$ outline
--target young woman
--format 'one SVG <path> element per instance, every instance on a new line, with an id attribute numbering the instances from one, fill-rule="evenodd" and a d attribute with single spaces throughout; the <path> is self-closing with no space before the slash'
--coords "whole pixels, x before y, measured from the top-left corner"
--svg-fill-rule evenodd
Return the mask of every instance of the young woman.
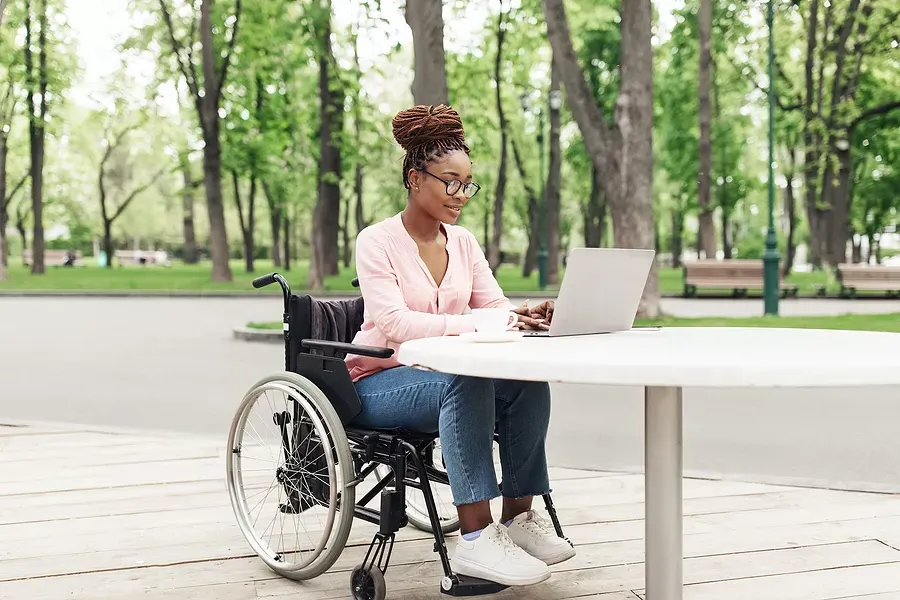
<path id="1" fill-rule="evenodd" d="M 550 491 L 544 445 L 550 416 L 550 392 L 547 383 L 487 379 L 422 371 L 401 365 L 394 359 L 375 359 L 353 355 L 346 357 L 363 409 L 353 424 L 374 428 L 398 428 L 439 434 L 454 503 L 460 517 L 461 532 L 451 564 L 456 572 L 509 585 L 526 585 L 540 582 L 550 577 L 548 566 L 573 557 L 575 549 L 556 535 L 551 523 L 532 508 L 532 498 Z M 392 121 L 394 138 L 405 151 L 402 178 L 409 195 L 404 211 L 362 231 L 356 242 L 356 267 L 365 306 L 365 321 L 354 343 L 395 348 L 407 340 L 475 331 L 473 318 L 466 308 L 503 307 L 519 314 L 519 327 L 546 327 L 552 317 L 552 303 L 546 302 L 536 307 L 513 306 L 500 289 L 473 234 L 456 224 L 462 210 L 480 188 L 472 179 L 472 166 L 460 117 L 453 108 L 442 106 L 418 106 L 399 112 Z M 503 503 L 500 523 L 493 523 L 490 500 L 501 495 L 494 470 L 492 450 L 495 424 L 499 430 Z"/>

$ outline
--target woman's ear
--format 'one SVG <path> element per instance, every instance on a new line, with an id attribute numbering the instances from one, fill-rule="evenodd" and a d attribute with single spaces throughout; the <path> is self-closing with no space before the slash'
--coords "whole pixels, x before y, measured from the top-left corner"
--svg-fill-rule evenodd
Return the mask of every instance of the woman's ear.
<path id="1" fill-rule="evenodd" d="M 408 179 L 411 189 L 418 190 L 420 185 L 420 173 L 415 169 L 410 169 L 408 175 Z"/>

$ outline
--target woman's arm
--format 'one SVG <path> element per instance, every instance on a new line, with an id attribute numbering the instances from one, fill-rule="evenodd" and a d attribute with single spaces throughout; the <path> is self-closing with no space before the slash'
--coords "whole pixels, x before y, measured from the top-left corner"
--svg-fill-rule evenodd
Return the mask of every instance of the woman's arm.
<path id="1" fill-rule="evenodd" d="M 368 230 L 363 230 L 358 236 L 356 248 L 356 260 L 357 274 L 366 309 L 377 327 L 387 339 L 398 344 L 409 340 L 447 335 L 456 335 L 475 330 L 472 315 L 448 315 L 427 313 L 410 310 L 404 300 L 402 291 L 399 285 L 396 272 L 381 241 Z"/>
<path id="2" fill-rule="evenodd" d="M 470 308 L 507 308 L 511 310 L 515 307 L 505 295 L 495 278 L 480 246 L 474 236 L 470 232 L 469 237 L 469 253 L 473 261 L 473 272 L 472 293 L 469 304 Z"/>

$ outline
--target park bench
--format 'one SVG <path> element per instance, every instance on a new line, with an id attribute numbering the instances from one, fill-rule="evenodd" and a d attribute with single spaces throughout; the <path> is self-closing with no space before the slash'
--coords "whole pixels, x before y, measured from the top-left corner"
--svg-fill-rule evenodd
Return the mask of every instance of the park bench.
<path id="1" fill-rule="evenodd" d="M 685 262 L 683 267 L 684 289 L 684 297 L 696 297 L 698 288 L 731 289 L 734 296 L 745 296 L 750 289 L 764 289 L 764 266 L 762 260 L 738 259 L 719 260 L 710 259 Z M 797 286 L 783 281 L 779 266 L 779 284 L 782 297 L 796 296 L 798 292 Z"/>
<path id="2" fill-rule="evenodd" d="M 837 265 L 837 278 L 841 285 L 840 296 L 846 298 L 855 296 L 857 291 L 884 291 L 890 297 L 900 297 L 900 266 L 891 266 L 846 263 Z"/>
<path id="3" fill-rule="evenodd" d="M 72 251 L 68 250 L 45 249 L 44 254 L 44 260 L 45 266 L 50 266 L 59 267 L 64 266 L 68 255 Z M 23 251 L 23 264 L 26 266 L 31 266 L 33 257 L 33 252 L 30 248 Z M 75 251 L 75 266 L 83 266 L 83 257 L 81 251 Z"/>
<path id="4" fill-rule="evenodd" d="M 115 261 L 121 266 L 128 264 L 151 266 L 154 265 L 168 265 L 169 261 L 165 253 L 158 253 L 155 251 L 129 250 L 116 250 L 114 254 Z"/>

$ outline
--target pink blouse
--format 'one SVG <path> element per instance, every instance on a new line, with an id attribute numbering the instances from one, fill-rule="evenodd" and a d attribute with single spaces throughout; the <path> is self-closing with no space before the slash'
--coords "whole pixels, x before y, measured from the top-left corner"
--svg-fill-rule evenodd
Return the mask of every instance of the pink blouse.
<path id="1" fill-rule="evenodd" d="M 352 343 L 395 349 L 395 356 L 388 359 L 378 359 L 348 354 L 346 361 L 352 380 L 357 381 L 380 370 L 401 365 L 396 359 L 396 351 L 403 342 L 414 339 L 451 335 L 474 331 L 474 323 L 471 314 L 464 314 L 467 308 L 495 307 L 514 308 L 513 304 L 507 299 L 493 275 L 481 249 L 472 233 L 460 226 L 443 225 L 447 236 L 448 267 L 441 284 L 437 285 L 419 254 L 417 244 L 407 232 L 399 214 L 360 231 L 355 248 L 357 274 L 365 306 L 364 323 Z"/>

